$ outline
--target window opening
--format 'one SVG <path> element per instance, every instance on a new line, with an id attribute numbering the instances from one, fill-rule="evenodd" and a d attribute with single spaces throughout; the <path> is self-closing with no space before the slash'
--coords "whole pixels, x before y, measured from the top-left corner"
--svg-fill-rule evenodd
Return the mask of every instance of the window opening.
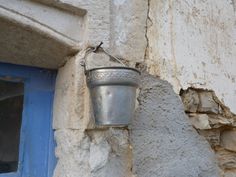
<path id="1" fill-rule="evenodd" d="M 23 104 L 24 84 L 23 83 L 0 80 L 0 174 L 3 173 L 13 172 L 17 171 L 19 158 L 20 131 L 21 127 L 22 118 Z"/>

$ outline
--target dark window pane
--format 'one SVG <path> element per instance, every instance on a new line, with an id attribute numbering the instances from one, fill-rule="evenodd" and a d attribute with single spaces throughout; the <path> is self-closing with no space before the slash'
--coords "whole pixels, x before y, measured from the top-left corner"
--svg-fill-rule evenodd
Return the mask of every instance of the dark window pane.
<path id="1" fill-rule="evenodd" d="M 22 118 L 23 102 L 23 93 L 24 87 L 23 83 L 18 83 L 0 80 L 0 173 L 5 173 L 17 171 L 18 163 L 19 150 L 20 134 L 21 122 Z"/>

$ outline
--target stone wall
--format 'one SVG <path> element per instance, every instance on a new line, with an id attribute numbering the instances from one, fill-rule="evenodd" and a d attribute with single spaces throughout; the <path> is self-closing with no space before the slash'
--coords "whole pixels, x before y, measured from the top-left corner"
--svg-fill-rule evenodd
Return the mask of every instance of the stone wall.
<path id="1" fill-rule="evenodd" d="M 186 114 L 188 115 L 191 123 L 201 136 L 205 137 L 213 149 L 218 160 L 218 166 L 222 169 L 221 176 L 227 177 L 236 176 L 236 139 L 235 141 L 236 133 L 236 115 L 229 111 L 229 110 L 215 95 L 214 91 L 209 90 L 197 89 L 193 88 L 189 88 L 186 90 L 182 90 L 180 93 L 182 100 L 184 104 Z"/>
<path id="2" fill-rule="evenodd" d="M 219 166 L 225 176 L 234 175 L 235 168 L 234 139 L 234 122 L 235 116 L 220 100 L 224 100 L 231 110 L 235 109 L 234 101 L 235 97 L 235 63 L 235 20 L 232 20 L 235 13 L 235 1 L 210 1 L 136 0 L 107 0 L 103 1 L 87 0 L 30 0 L 14 0 L 14 4 L 4 0 L 0 9 L 0 15 L 3 28 L 0 41 L 2 57 L 1 61 L 48 68 L 58 68 L 58 74 L 56 84 L 53 117 L 53 127 L 55 131 L 57 164 L 54 173 L 54 177 L 177 177 L 181 176 L 202 177 L 219 177 L 219 169 L 216 164 L 216 156 L 219 160 Z M 130 127 L 118 128 L 105 128 L 94 125 L 89 93 L 85 81 L 84 70 L 80 64 L 85 57 L 86 47 L 98 45 L 101 41 L 105 42 L 103 47 L 124 60 L 128 66 L 143 68 L 142 82 L 139 95 L 136 114 Z M 103 54 L 99 53 L 88 55 L 88 68 L 119 65 Z M 181 93 L 185 109 L 198 133 L 193 128 L 184 112 L 184 108 L 177 94 L 181 88 L 185 89 Z M 189 87 L 211 89 L 216 92 L 199 89 L 186 89 Z M 60 17 L 60 23 L 53 21 L 54 17 Z M 205 136 L 210 143 L 212 149 L 203 137 L 198 134 Z M 213 150 L 217 153 L 214 157 Z"/>

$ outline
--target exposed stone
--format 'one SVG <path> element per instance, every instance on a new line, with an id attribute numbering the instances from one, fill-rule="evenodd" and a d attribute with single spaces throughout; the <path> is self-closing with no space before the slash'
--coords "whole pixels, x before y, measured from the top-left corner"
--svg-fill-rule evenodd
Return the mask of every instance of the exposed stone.
<path id="1" fill-rule="evenodd" d="M 220 167 L 223 169 L 236 169 L 236 153 L 231 151 L 223 150 L 225 149 L 222 148 L 218 149 L 216 153 Z"/>
<path id="2" fill-rule="evenodd" d="M 209 113 L 217 113 L 215 114 L 219 113 L 219 107 L 218 102 L 217 104 L 213 98 L 213 93 L 210 91 L 200 91 L 199 94 L 200 104 L 198 108 L 199 113 L 200 112 Z"/>
<path id="3" fill-rule="evenodd" d="M 57 143 L 56 154 L 58 161 L 56 168 L 54 172 L 54 177 L 112 177 L 127 177 L 131 176 L 132 161 L 131 154 L 131 149 L 129 143 L 128 133 L 127 130 L 117 129 L 89 130 L 85 132 L 78 130 L 62 129 L 64 130 L 56 130 L 55 136 Z"/>
<path id="4" fill-rule="evenodd" d="M 200 135 L 204 136 L 206 139 L 210 144 L 212 148 L 216 148 L 215 147 L 220 145 L 220 130 L 218 129 L 213 129 L 211 130 L 202 130 L 198 131 Z"/>
<path id="5" fill-rule="evenodd" d="M 235 151 L 236 153 L 236 130 L 234 129 L 230 130 L 226 130 L 222 132 L 221 133 L 220 142 L 221 146 L 228 150 L 233 151 Z"/>
<path id="6" fill-rule="evenodd" d="M 197 129 L 199 134 L 206 138 L 206 139 L 214 150 L 216 151 L 219 166 L 222 168 L 220 174 L 222 177 L 229 176 L 236 176 L 236 162 L 235 157 L 236 159 L 236 131 L 234 130 L 235 124 L 235 117 L 233 113 L 220 101 L 213 91 L 211 91 L 200 89 L 194 89 L 190 88 L 182 91 L 180 93 L 182 100 L 185 105 L 185 110 L 189 117 L 191 124 Z M 192 109 L 194 104 L 189 104 L 191 99 L 194 100 L 194 94 L 191 94 L 191 90 L 199 94 L 199 100 L 200 104 L 198 105 L 198 109 Z M 235 170 L 227 170 L 229 169 L 235 169 Z"/>
<path id="7" fill-rule="evenodd" d="M 188 112 L 194 112 L 194 114 L 197 110 L 199 105 L 199 98 L 198 94 L 196 90 L 189 88 L 191 89 L 188 89 L 182 92 L 181 94 L 181 98 L 184 105 L 185 111 Z"/>
<path id="8" fill-rule="evenodd" d="M 209 118 L 209 121 L 212 128 L 219 128 L 223 126 L 235 126 L 234 120 L 232 118 L 228 118 L 223 116 L 219 114 L 208 114 Z"/>
<path id="9" fill-rule="evenodd" d="M 209 118 L 207 114 L 189 114 L 189 117 L 192 124 L 196 129 L 210 129 L 211 127 L 209 123 Z"/>
<path id="10" fill-rule="evenodd" d="M 131 138 L 133 149 L 133 173 L 139 177 L 174 177 L 179 176 L 190 177 L 219 177 L 219 171 L 215 159 L 214 154 L 209 145 L 208 142 L 198 135 L 189 122 L 184 110 L 183 106 L 178 96 L 174 92 L 171 85 L 165 81 L 146 74 L 142 76 L 142 82 L 140 94 L 138 99 L 139 101 L 139 106 L 136 112 L 136 116 L 133 120 L 131 128 Z"/>

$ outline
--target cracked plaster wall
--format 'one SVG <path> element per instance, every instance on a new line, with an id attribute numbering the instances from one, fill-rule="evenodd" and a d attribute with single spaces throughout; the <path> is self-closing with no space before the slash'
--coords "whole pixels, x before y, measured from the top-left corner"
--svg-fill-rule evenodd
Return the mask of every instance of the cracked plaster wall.
<path id="1" fill-rule="evenodd" d="M 236 69 L 236 62 L 235 58 L 236 54 L 236 21 L 235 0 L 225 0 L 221 1 L 211 0 L 207 1 L 203 0 L 199 1 L 189 0 L 188 1 L 182 0 L 162 0 L 158 1 L 154 0 L 149 0 L 148 26 L 147 35 L 149 41 L 148 46 L 147 58 L 146 62 L 148 66 L 148 71 L 154 75 L 158 75 L 163 79 L 168 80 L 174 87 L 177 94 L 181 88 L 186 89 L 189 87 L 202 88 L 214 90 L 218 98 L 236 114 L 236 107 L 235 103 L 236 97 Z"/>
<path id="2" fill-rule="evenodd" d="M 187 114 L 191 123 L 198 133 L 208 141 L 215 153 L 220 171 L 220 175 L 224 177 L 235 177 L 235 142 L 234 138 L 235 134 L 235 119 L 236 107 L 235 103 L 236 97 L 236 85 L 235 81 L 236 73 L 236 64 L 235 60 L 236 54 L 236 23 L 235 0 L 221 1 L 197 1 L 191 0 L 187 1 L 181 0 L 174 1 L 174 0 L 162 1 L 149 0 L 149 8 L 147 24 L 147 34 L 148 46 L 146 54 L 146 62 L 148 72 L 170 82 L 173 86 L 176 93 L 180 93 Z"/>

